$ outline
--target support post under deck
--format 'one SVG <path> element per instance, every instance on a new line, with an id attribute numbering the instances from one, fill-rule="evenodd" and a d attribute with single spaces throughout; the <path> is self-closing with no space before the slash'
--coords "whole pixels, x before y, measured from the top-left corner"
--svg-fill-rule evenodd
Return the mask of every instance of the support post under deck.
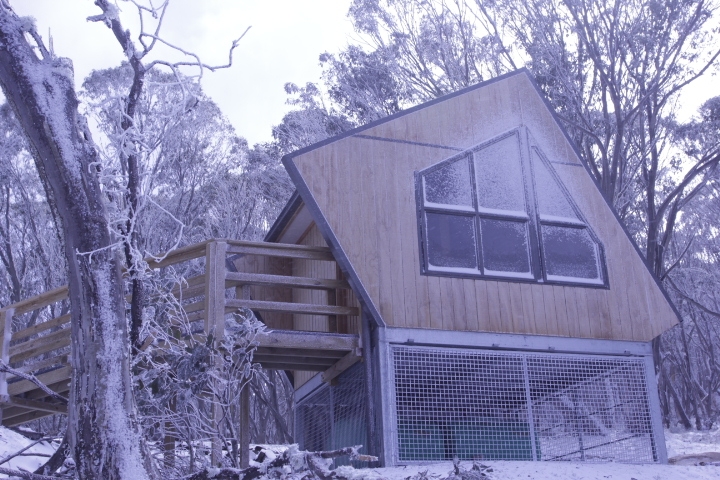
<path id="1" fill-rule="evenodd" d="M 214 343 L 218 347 L 224 336 L 225 328 L 225 286 L 226 272 L 225 261 L 228 243 L 220 241 L 208 242 L 206 247 L 205 286 L 205 330 L 207 335 L 212 335 Z M 215 396 L 211 410 L 214 434 L 211 440 L 211 463 L 214 468 L 220 466 L 222 459 L 222 447 L 220 439 L 221 421 L 223 414 L 221 403 L 222 399 L 217 397 L 217 390 L 220 385 L 214 385 Z M 220 368 L 222 360 L 219 355 L 215 355 L 215 366 Z"/>

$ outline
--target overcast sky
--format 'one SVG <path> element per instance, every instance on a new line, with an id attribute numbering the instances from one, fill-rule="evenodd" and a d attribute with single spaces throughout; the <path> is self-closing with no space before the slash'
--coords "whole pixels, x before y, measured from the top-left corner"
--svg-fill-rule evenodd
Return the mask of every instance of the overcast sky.
<path id="1" fill-rule="evenodd" d="M 246 138 L 250 144 L 270 140 L 272 126 L 280 122 L 284 113 L 288 111 L 283 85 L 287 82 L 301 84 L 319 80 L 321 70 L 317 57 L 324 51 L 337 52 L 346 45 L 353 32 L 347 16 L 350 0 L 172 0 L 161 35 L 168 41 L 200 55 L 204 62 L 211 64 L 226 64 L 229 46 L 248 26 L 252 27 L 235 51 L 233 66 L 229 69 L 205 74 L 202 87 L 214 100 L 236 128 L 238 134 Z M 45 38 L 51 33 L 56 54 L 73 59 L 77 87 L 92 70 L 117 66 L 124 58 L 116 41 L 104 24 L 87 22 L 86 17 L 100 13 L 92 0 L 10 0 L 18 13 L 35 17 L 39 31 Z M 680 117 L 684 120 L 694 113 L 703 100 L 718 94 L 716 77 L 707 76 L 686 90 L 680 105 Z M 139 31 L 134 7 L 127 2 L 118 2 L 124 11 L 123 22 L 135 33 Z"/>
<path id="2" fill-rule="evenodd" d="M 230 69 L 207 74 L 203 78 L 203 87 L 234 125 L 238 133 L 252 144 L 270 139 L 272 125 L 278 124 L 289 107 L 285 105 L 286 96 L 282 86 L 287 82 L 302 84 L 320 79 L 318 56 L 325 51 L 336 52 L 346 45 L 353 28 L 346 16 L 351 0 L 172 0 L 162 31 L 165 39 L 199 55 L 206 64 L 226 64 L 229 46 L 248 26 L 252 27 L 235 51 L 233 65 Z M 77 87 L 92 70 L 117 66 L 124 58 L 119 46 L 109 30 L 103 24 L 86 22 L 86 17 L 100 13 L 92 0 L 10 0 L 17 13 L 35 17 L 39 32 L 47 39 L 48 31 L 52 36 L 54 49 L 57 55 L 71 58 L 74 63 Z M 138 30 L 133 23 L 136 17 L 134 6 L 125 2 L 118 2 L 123 9 L 123 19 L 134 34 Z"/>

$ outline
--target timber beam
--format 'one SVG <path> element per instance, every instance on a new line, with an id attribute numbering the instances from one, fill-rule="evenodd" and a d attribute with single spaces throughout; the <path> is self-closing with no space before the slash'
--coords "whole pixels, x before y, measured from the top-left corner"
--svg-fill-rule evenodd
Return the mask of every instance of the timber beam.
<path id="1" fill-rule="evenodd" d="M 229 299 L 225 301 L 227 306 L 237 308 L 246 308 L 259 311 L 289 313 L 315 315 L 324 315 L 328 316 L 335 315 L 340 315 L 359 316 L 359 309 L 355 307 L 350 307 L 326 305 L 296 303 L 278 302 L 241 299 Z"/>

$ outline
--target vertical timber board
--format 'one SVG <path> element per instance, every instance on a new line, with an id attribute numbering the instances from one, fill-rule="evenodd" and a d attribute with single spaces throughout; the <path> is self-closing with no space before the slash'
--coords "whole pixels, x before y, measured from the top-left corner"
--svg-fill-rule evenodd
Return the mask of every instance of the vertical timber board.
<path id="1" fill-rule="evenodd" d="M 527 320 L 524 314 L 521 288 L 521 284 L 508 282 L 501 286 L 507 289 L 510 299 L 510 310 L 513 320 L 513 324 L 515 328 L 512 332 L 519 333 L 529 333 L 527 325 Z"/>
<path id="2" fill-rule="evenodd" d="M 492 282 L 496 284 L 498 293 L 498 302 L 499 324 L 500 332 L 505 332 L 509 331 L 514 332 L 521 332 L 520 327 L 521 329 L 520 319 L 515 318 L 514 314 L 509 289 L 506 287 L 511 284 L 503 282 Z"/>
<path id="3" fill-rule="evenodd" d="M 557 318 L 560 334 L 565 336 L 574 337 L 575 335 L 575 328 L 574 319 L 571 320 L 568 316 L 566 302 L 564 287 L 553 285 L 550 289 L 552 290 L 554 301 L 550 307 L 546 302 L 546 318 L 553 314 Z"/>
<path id="4" fill-rule="evenodd" d="M 493 317 L 490 313 L 490 302 L 489 297 L 492 287 L 491 283 L 480 280 L 475 280 L 475 304 L 477 315 L 475 319 L 476 325 L 475 331 L 482 332 L 495 331 L 493 328 Z M 495 299 L 493 303 L 495 309 L 497 307 L 497 289 L 494 289 Z"/>
<path id="5" fill-rule="evenodd" d="M 476 284 L 480 282 L 472 281 L 460 281 L 459 288 L 464 288 L 465 312 L 465 329 L 471 331 L 477 331 L 478 329 L 477 291 Z"/>
<path id="6" fill-rule="evenodd" d="M 547 287 L 543 286 L 530 285 L 530 287 L 535 314 L 535 319 L 536 333 L 549 331 L 549 326 L 554 319 L 552 315 L 547 315 L 548 311 L 551 307 L 551 303 L 548 298 Z"/>
<path id="7" fill-rule="evenodd" d="M 407 146 L 397 143 L 393 143 L 393 156 L 387 160 L 387 171 L 393 181 L 390 187 L 392 214 L 396 220 L 395 234 L 397 250 L 393 252 L 397 265 L 398 277 L 402 284 L 402 290 L 397 293 L 402 300 L 402 307 L 403 325 L 410 327 L 418 327 L 426 322 L 427 311 L 423 307 L 418 300 L 419 282 L 421 280 L 417 274 L 419 270 L 418 249 L 417 237 L 406 233 L 417 230 L 415 204 L 415 190 L 413 168 L 409 158 Z M 402 138 L 407 136 L 407 124 L 403 122 L 389 122 L 384 133 L 388 138 Z M 397 316 L 401 314 L 398 310 Z"/>
<path id="8" fill-rule="evenodd" d="M 570 292 L 574 296 L 576 305 L 576 314 L 578 322 L 579 337 L 584 338 L 592 338 L 592 333 L 590 317 L 588 313 L 589 311 L 586 293 L 587 289 L 574 287 L 566 287 L 566 292 Z"/>
<path id="9" fill-rule="evenodd" d="M 537 321 L 536 317 L 539 312 L 539 308 L 535 304 L 533 296 L 533 287 L 537 286 L 526 283 L 519 284 L 522 300 L 522 304 L 526 328 L 526 333 L 533 334 L 542 332 L 542 330 L 538 330 Z M 540 303 L 540 309 L 544 315 L 544 309 Z"/>
<path id="10" fill-rule="evenodd" d="M 565 300 L 565 308 L 567 320 L 571 337 L 578 338 L 582 337 L 576 298 L 572 287 L 557 287 L 562 289 Z"/>
<path id="11" fill-rule="evenodd" d="M 488 315 L 487 318 L 487 323 L 480 325 L 479 331 L 499 332 L 503 331 L 502 311 L 500 296 L 497 281 L 483 281 L 477 283 L 483 283 L 486 288 L 486 306 Z M 478 297 L 478 302 L 482 301 L 482 297 Z M 482 306 L 478 305 L 478 310 L 480 310 Z"/>
<path id="12" fill-rule="evenodd" d="M 465 295 L 465 291 L 463 287 L 463 283 L 470 283 L 465 279 L 453 278 L 450 283 L 453 291 L 453 313 L 454 315 L 453 330 L 464 331 L 468 331 L 468 313 L 466 308 Z"/>
<path id="13" fill-rule="evenodd" d="M 454 306 L 454 294 L 452 286 L 452 279 L 449 277 L 439 277 L 440 289 L 440 304 L 441 308 L 442 328 L 445 330 L 454 330 L 454 319 L 455 315 L 453 306 Z"/>
<path id="14" fill-rule="evenodd" d="M 393 289 L 398 286 L 393 285 L 393 273 L 392 256 L 398 253 L 391 251 L 391 239 L 392 231 L 396 229 L 395 218 L 391 218 L 390 211 L 388 187 L 387 183 L 391 180 L 387 171 L 387 163 L 391 161 L 394 153 L 392 142 L 387 142 L 371 139 L 366 139 L 369 156 L 363 161 L 369 164 L 371 171 L 379 175 L 375 185 L 369 184 L 364 184 L 362 189 L 371 188 L 375 191 L 374 197 L 376 216 L 374 220 L 375 226 L 374 230 L 376 237 L 376 251 L 373 256 L 377 259 L 378 303 L 380 313 L 385 321 L 390 326 L 400 326 L 394 317 L 393 304 L 400 299 L 393 298 Z M 366 217 L 366 225 L 372 224 L 373 220 Z"/>

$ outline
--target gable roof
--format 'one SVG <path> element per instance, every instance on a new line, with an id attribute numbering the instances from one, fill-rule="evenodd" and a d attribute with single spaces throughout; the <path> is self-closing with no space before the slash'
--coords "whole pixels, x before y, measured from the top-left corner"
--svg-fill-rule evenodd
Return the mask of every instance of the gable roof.
<path id="1" fill-rule="evenodd" d="M 592 175 L 526 69 L 522 69 L 434 100 L 287 155 L 282 160 L 298 190 L 269 233 L 268 240 L 275 240 L 299 209 L 307 208 L 368 312 L 378 324 L 563 335 L 648 341 L 675 323 L 679 317 L 663 288 L 649 271 L 640 252 L 614 210 L 601 194 Z M 521 125 L 531 132 L 539 149 L 552 157 L 556 172 L 597 230 L 604 230 L 604 247 L 615 260 L 609 266 L 610 292 L 545 285 L 502 285 L 484 280 L 436 279 L 421 276 L 418 249 L 413 171 L 421 170 Z M 466 319 L 475 315 L 489 318 L 473 327 Z M 583 324 L 575 329 L 569 317 L 576 315 Z M 465 321 L 453 312 L 463 303 Z M 497 289 L 498 301 L 480 299 L 493 297 Z M 558 304 L 568 306 L 561 315 Z M 466 298 L 458 300 L 460 289 Z"/>

